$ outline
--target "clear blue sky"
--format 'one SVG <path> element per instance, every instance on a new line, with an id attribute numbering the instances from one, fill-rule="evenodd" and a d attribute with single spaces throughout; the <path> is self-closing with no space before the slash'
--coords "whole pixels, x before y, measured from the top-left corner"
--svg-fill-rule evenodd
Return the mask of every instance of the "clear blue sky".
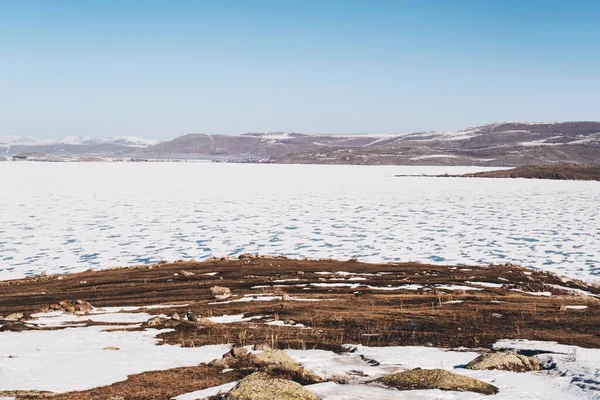
<path id="1" fill-rule="evenodd" d="M 315 0 L 212 0 L 208 1 L 151 0 L 0 0 L 0 136 L 22 134 L 43 138 L 82 135 L 97 137 L 124 135 L 169 138 L 192 132 L 237 134 L 252 131 L 284 131 L 338 133 L 393 132 L 458 128 L 502 120 L 551 121 L 600 119 L 600 1 L 592 0 L 411 0 Z"/>

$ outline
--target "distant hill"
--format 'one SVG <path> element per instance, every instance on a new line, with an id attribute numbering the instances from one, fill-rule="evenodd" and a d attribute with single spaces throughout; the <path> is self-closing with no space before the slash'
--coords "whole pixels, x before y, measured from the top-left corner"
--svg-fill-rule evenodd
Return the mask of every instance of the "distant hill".
<path id="1" fill-rule="evenodd" d="M 74 140 L 51 143 L 29 143 L 3 143 L 0 137 L 0 154 L 8 155 L 29 152 L 63 155 L 87 155 L 113 157 L 200 159 L 258 162 L 337 164 L 404 165 L 470 165 L 495 166 L 545 165 L 559 163 L 571 163 L 586 164 L 600 161 L 600 122 L 525 123 L 521 122 L 503 122 L 454 131 L 419 132 L 402 134 L 328 135 L 276 132 L 233 135 L 188 134 L 175 139 L 156 143 L 148 143 L 141 139 L 129 138 Z"/>

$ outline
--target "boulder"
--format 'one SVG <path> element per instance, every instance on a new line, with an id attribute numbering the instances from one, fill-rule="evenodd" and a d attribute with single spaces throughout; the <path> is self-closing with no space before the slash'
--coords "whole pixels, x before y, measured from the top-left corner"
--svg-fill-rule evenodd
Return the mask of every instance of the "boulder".
<path id="1" fill-rule="evenodd" d="M 216 286 L 214 286 L 210 288 L 211 295 L 216 299 L 219 300 L 223 300 L 228 298 L 232 296 L 230 289 L 226 287 Z"/>
<path id="2" fill-rule="evenodd" d="M 243 259 L 254 259 L 258 257 L 254 254 L 248 253 L 243 253 L 238 256 L 238 259 L 242 260 Z"/>
<path id="3" fill-rule="evenodd" d="M 20 313 L 16 313 L 10 314 L 4 318 L 4 320 L 9 321 L 18 321 L 24 318 L 24 314 L 19 312 Z"/>
<path id="4" fill-rule="evenodd" d="M 282 296 L 282 301 L 291 301 L 292 299 L 290 295 L 286 293 L 285 292 Z"/>
<path id="5" fill-rule="evenodd" d="M 171 317 L 172 320 L 179 321 L 181 320 L 181 318 L 178 313 L 176 313 L 176 312 L 172 314 Z"/>
<path id="6" fill-rule="evenodd" d="M 319 400 L 319 397 L 309 391 L 297 383 L 290 380 L 275 378 L 261 372 L 257 372 L 248 376 L 242 380 L 228 393 L 224 397 L 225 400 Z"/>
<path id="7" fill-rule="evenodd" d="M 195 322 L 198 323 L 196 324 L 205 326 L 206 325 L 210 325 L 214 324 L 211 320 L 205 317 L 202 317 Z"/>
<path id="8" fill-rule="evenodd" d="M 517 372 L 538 371 L 542 369 L 542 367 L 538 359 L 517 354 L 513 352 L 495 352 L 491 353 L 486 353 L 482 354 L 467 364 L 465 368 L 473 370 L 500 370 Z"/>
<path id="9" fill-rule="evenodd" d="M 253 349 L 255 351 L 268 351 L 272 350 L 271 346 L 265 343 L 261 343 L 257 344 L 254 344 Z"/>
<path id="10" fill-rule="evenodd" d="M 167 319 L 159 316 L 155 316 L 155 317 L 150 318 L 146 323 L 147 326 L 152 327 L 156 327 L 162 325 L 165 321 L 166 323 Z"/>
<path id="11" fill-rule="evenodd" d="M 193 313 L 191 312 L 187 312 L 186 315 L 186 319 L 189 321 L 193 322 L 197 322 L 198 320 L 197 316 Z"/>
<path id="12" fill-rule="evenodd" d="M 248 350 L 243 347 L 234 347 L 230 350 L 230 354 L 234 357 L 238 357 L 247 355 L 249 353 Z"/>
<path id="13" fill-rule="evenodd" d="M 264 371 L 274 375 L 281 375 L 292 378 L 304 384 L 319 383 L 323 381 L 322 378 L 312 371 L 304 368 L 283 351 L 281 350 L 272 350 L 254 355 L 254 359 L 260 364 L 264 365 Z"/>
<path id="14" fill-rule="evenodd" d="M 232 357 L 227 357 L 229 358 L 217 359 L 213 360 L 208 363 L 209 366 L 211 366 L 219 368 L 226 369 L 230 367 L 230 363 L 228 362 L 231 358 Z"/>
<path id="15" fill-rule="evenodd" d="M 213 360 L 208 365 L 219 367 L 258 372 L 263 372 L 272 377 L 279 378 L 289 379 L 302 384 L 310 384 L 323 382 L 322 378 L 311 371 L 302 367 L 284 352 L 280 350 L 271 350 L 256 354 L 250 354 L 242 348 L 235 348 L 224 354 L 222 360 Z"/>
<path id="16" fill-rule="evenodd" d="M 485 382 L 441 369 L 422 369 L 418 368 L 393 374 L 377 379 L 376 381 L 385 385 L 401 390 L 436 389 L 449 391 L 474 392 L 490 395 L 498 393 L 498 388 Z"/>
<path id="17" fill-rule="evenodd" d="M 91 312 L 94 308 L 91 304 L 85 301 L 79 299 L 77 300 L 64 300 L 58 303 L 58 308 L 55 304 L 50 306 L 51 309 L 56 310 L 61 310 L 68 313 L 87 313 Z"/>

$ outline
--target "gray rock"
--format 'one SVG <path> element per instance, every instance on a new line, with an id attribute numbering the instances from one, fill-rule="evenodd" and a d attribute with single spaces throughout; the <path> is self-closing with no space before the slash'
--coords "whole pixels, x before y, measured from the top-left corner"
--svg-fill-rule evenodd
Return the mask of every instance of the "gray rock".
<path id="1" fill-rule="evenodd" d="M 319 400 L 319 397 L 309 391 L 297 383 L 290 380 L 275 378 L 261 372 L 257 372 L 248 376 L 242 380 L 228 393 L 224 397 L 225 400 Z"/>
<path id="2" fill-rule="evenodd" d="M 450 391 L 475 392 L 490 395 L 498 393 L 498 388 L 485 382 L 441 369 L 418 369 L 410 370 L 392 374 L 378 379 L 376 381 L 385 385 L 401 390 L 437 389 Z"/>
<path id="3" fill-rule="evenodd" d="M 220 286 L 214 286 L 210 288 L 211 295 L 216 299 L 219 300 L 223 300 L 228 298 L 232 296 L 232 294 L 229 288 Z"/>
<path id="4" fill-rule="evenodd" d="M 500 370 L 517 372 L 538 371 L 542 369 L 542 367 L 538 359 L 517 354 L 513 352 L 495 352 L 491 353 L 486 353 L 482 354 L 467 364 L 465 368 L 473 370 Z"/>

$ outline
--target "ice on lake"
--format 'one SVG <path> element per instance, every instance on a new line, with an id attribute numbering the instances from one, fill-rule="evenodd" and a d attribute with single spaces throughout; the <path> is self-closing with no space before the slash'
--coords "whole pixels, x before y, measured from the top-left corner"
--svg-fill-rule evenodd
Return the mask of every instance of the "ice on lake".
<path id="1" fill-rule="evenodd" d="M 181 259 L 203 259 L 213 256 L 233 256 L 245 252 L 315 258 L 328 257 L 342 259 L 354 257 L 366 261 L 416 261 L 447 264 L 474 264 L 514 262 L 579 278 L 600 277 L 600 184 L 596 182 L 498 179 L 434 178 L 420 175 L 470 172 L 484 168 L 460 167 L 346 166 L 200 163 L 60 163 L 0 162 L 0 279 L 10 279 L 43 272 L 54 273 Z"/>

